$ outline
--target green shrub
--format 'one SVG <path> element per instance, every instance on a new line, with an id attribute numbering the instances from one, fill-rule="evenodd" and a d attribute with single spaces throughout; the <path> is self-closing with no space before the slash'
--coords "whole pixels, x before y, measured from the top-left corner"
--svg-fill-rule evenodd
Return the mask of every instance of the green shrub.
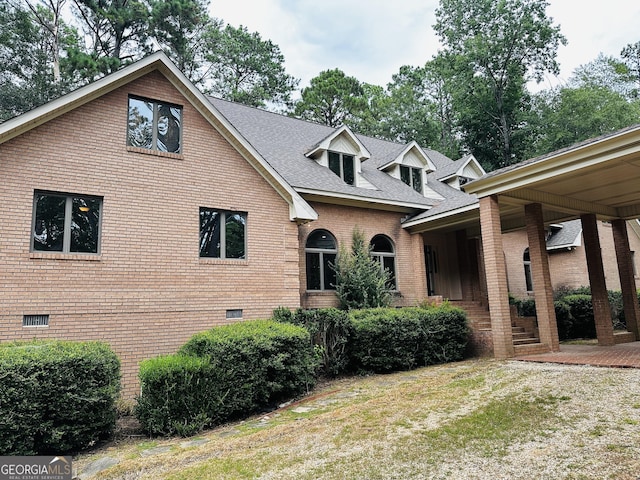
<path id="1" fill-rule="evenodd" d="M 350 251 L 341 247 L 334 269 L 336 273 L 336 293 L 341 309 L 347 310 L 390 306 L 392 299 L 389 286 L 391 274 L 387 269 L 383 270 L 378 262 L 372 257 L 370 248 L 365 240 L 364 233 L 356 227 L 352 234 L 352 245 Z"/>
<path id="2" fill-rule="evenodd" d="M 208 425 L 225 418 L 225 394 L 216 388 L 215 376 L 208 359 L 176 354 L 146 360 L 141 363 L 139 374 L 141 385 L 141 393 L 134 411 L 144 430 L 153 435 L 168 435 L 176 433 L 185 436 L 196 433 Z M 211 414 L 216 414 L 217 418 L 212 418 Z"/>
<path id="3" fill-rule="evenodd" d="M 556 300 L 554 303 L 554 308 L 556 317 L 559 340 L 566 340 L 570 338 L 571 333 L 573 329 L 573 318 L 571 314 L 571 310 L 569 305 L 565 302 L 561 300 Z"/>
<path id="4" fill-rule="evenodd" d="M 431 308 L 374 309 L 353 311 L 350 315 L 354 324 L 354 338 L 352 346 L 353 365 L 357 369 L 376 372 L 386 372 L 411 369 L 420 366 L 458 360 L 462 359 L 468 338 L 468 328 L 465 313 L 460 309 L 446 306 Z"/>
<path id="5" fill-rule="evenodd" d="M 116 404 L 120 387 L 120 361 L 106 343 L 97 342 L 46 341 L 42 342 L 0 344 L 0 455 L 72 454 L 111 436 L 115 427 L 116 415 Z"/>
<path id="6" fill-rule="evenodd" d="M 577 294 L 565 296 L 562 301 L 568 305 L 570 309 L 572 319 L 572 323 L 568 338 L 596 338 L 595 324 L 591 296 L 584 294 Z"/>
<path id="7" fill-rule="evenodd" d="M 622 292 L 619 290 L 614 291 L 610 290 L 608 292 L 608 297 L 613 325 L 614 330 L 626 330 L 626 323 L 624 309 Z"/>
<path id="8" fill-rule="evenodd" d="M 349 346 L 353 333 L 353 324 L 346 311 L 333 308 L 316 309 L 312 310 L 298 309 L 294 313 L 287 309 L 278 308 L 274 311 L 273 316 L 274 320 L 291 323 L 302 326 L 309 331 L 312 344 L 321 355 L 319 369 L 322 374 L 329 376 L 336 376 L 345 372 L 349 365 Z"/>
<path id="9" fill-rule="evenodd" d="M 524 300 L 517 300 L 514 302 L 517 308 L 518 315 L 522 317 L 531 317 L 536 316 L 535 299 L 526 299 Z"/>
<path id="10" fill-rule="evenodd" d="M 177 355 L 147 361 L 142 363 L 140 376 L 142 392 L 135 411 L 145 431 L 153 434 L 191 434 L 207 426 L 218 424 L 231 418 L 252 413 L 259 409 L 300 394 L 313 385 L 315 365 L 309 334 L 304 328 L 268 320 L 259 320 L 218 327 L 193 336 L 180 350 Z"/>

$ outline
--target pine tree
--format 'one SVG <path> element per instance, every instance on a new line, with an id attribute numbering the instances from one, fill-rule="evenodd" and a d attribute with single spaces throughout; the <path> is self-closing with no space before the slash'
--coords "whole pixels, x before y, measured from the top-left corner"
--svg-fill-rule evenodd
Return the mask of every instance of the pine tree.
<path id="1" fill-rule="evenodd" d="M 364 233 L 357 227 L 353 230 L 351 251 L 341 246 L 339 255 L 335 266 L 336 276 L 336 292 L 342 309 L 354 309 L 384 307 L 390 306 L 391 296 L 388 285 L 390 275 L 387 270 L 383 270 L 378 262 L 371 257 L 370 249 L 365 241 Z"/>

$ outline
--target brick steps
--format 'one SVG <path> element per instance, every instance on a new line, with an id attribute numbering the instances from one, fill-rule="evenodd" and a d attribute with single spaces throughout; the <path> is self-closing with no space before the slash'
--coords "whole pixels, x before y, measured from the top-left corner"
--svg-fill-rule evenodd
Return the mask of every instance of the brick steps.
<path id="1" fill-rule="evenodd" d="M 536 343 L 524 344 L 518 345 L 514 345 L 514 352 L 515 356 L 530 355 L 538 354 L 543 353 L 549 353 L 550 349 L 548 345 L 543 343 Z"/>
<path id="2" fill-rule="evenodd" d="M 478 331 L 491 331 L 491 320 L 488 308 L 479 302 L 467 301 L 450 301 L 451 304 L 462 309 L 466 312 L 472 329 Z M 512 334 L 514 347 L 518 346 L 541 345 L 539 339 L 531 332 L 520 326 L 512 325 Z"/>

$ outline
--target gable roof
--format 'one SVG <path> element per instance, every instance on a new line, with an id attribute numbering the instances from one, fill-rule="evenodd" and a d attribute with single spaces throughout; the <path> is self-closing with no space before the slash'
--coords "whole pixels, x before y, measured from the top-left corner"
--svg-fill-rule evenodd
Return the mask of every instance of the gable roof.
<path id="1" fill-rule="evenodd" d="M 0 124 L 0 144 L 5 142 L 78 107 L 92 101 L 153 71 L 160 71 L 172 84 L 247 161 L 280 195 L 290 205 L 290 219 L 303 222 L 318 219 L 317 213 L 291 186 L 270 163 L 266 161 L 256 149 L 242 137 L 234 126 L 214 108 L 208 100 L 177 68 L 163 52 L 158 52 L 48 103 Z"/>
<path id="2" fill-rule="evenodd" d="M 410 151 L 415 151 L 429 169 L 451 169 L 457 163 L 436 151 L 419 147 L 415 142 L 403 144 L 356 134 L 347 127 L 334 128 L 239 104 L 205 96 L 183 75 L 164 53 L 158 52 L 33 110 L 0 124 L 0 144 L 9 140 L 154 71 L 160 72 L 278 193 L 289 205 L 291 220 L 301 222 L 315 220 L 319 215 L 307 201 L 318 201 L 403 212 L 413 215 L 412 225 L 429 219 L 439 212 L 443 214 L 476 202 L 475 198 L 440 182 L 436 174 L 428 173 L 424 188 L 432 195 L 425 196 L 380 169 L 389 165 Z M 327 168 L 308 156 L 311 152 L 325 148 L 339 135 L 346 135 L 360 150 L 362 186 L 349 185 Z"/>
<path id="3" fill-rule="evenodd" d="M 550 234 L 546 241 L 546 246 L 547 250 L 554 250 L 565 249 L 580 246 L 581 242 L 582 225 L 581 220 L 578 219 L 550 226 Z"/>
<path id="4" fill-rule="evenodd" d="M 314 200 L 365 205 L 371 208 L 380 208 L 411 212 L 428 209 L 438 203 L 437 199 L 427 198 L 406 185 L 401 181 L 377 169 L 396 158 L 406 149 L 406 145 L 354 134 L 359 143 L 369 152 L 370 158 L 361 163 L 362 175 L 367 182 L 373 185 L 374 189 L 349 185 L 327 168 L 318 164 L 315 160 L 308 158 L 307 154 L 319 145 L 319 141 L 329 138 L 342 130 L 326 126 L 211 97 L 210 101 L 238 130 L 241 135 L 271 164 L 296 191 Z"/>
<path id="5" fill-rule="evenodd" d="M 457 160 L 443 166 L 437 170 L 437 174 L 436 176 L 438 180 L 443 181 L 455 176 L 463 176 L 464 169 L 471 163 L 480 173 L 480 175 L 484 175 L 486 173 L 479 163 L 471 153 Z"/>
<path id="6" fill-rule="evenodd" d="M 397 156 L 389 161 L 389 162 L 378 167 L 379 170 L 385 170 L 391 166 L 395 164 L 401 164 L 404 158 L 409 152 L 414 151 L 420 160 L 426 168 L 428 172 L 434 171 L 436 168 L 434 164 L 426 154 L 422 148 L 414 140 L 405 146 L 405 147 Z"/>
<path id="7" fill-rule="evenodd" d="M 347 137 L 357 148 L 360 153 L 360 160 L 367 160 L 371 155 L 353 132 L 346 126 L 342 126 L 323 139 L 304 155 L 310 158 L 314 158 L 319 152 L 329 150 L 331 145 L 332 141 L 343 135 Z"/>

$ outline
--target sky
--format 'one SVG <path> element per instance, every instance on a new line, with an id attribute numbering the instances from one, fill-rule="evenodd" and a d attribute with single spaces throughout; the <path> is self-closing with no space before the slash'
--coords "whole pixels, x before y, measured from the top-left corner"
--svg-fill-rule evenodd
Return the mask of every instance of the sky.
<path id="1" fill-rule="evenodd" d="M 435 22 L 435 11 L 440 3 L 436 0 L 211 0 L 210 14 L 234 26 L 244 25 L 251 32 L 258 31 L 263 40 L 270 40 L 278 46 L 284 56 L 286 72 L 300 80 L 300 88 L 308 86 L 310 80 L 324 70 L 338 68 L 362 82 L 386 86 L 403 65 L 421 66 L 441 48 L 432 27 Z M 562 71 L 558 77 L 548 77 L 533 90 L 554 86 L 567 80 L 575 68 L 595 59 L 600 52 L 618 57 L 625 45 L 639 41 L 640 2 L 633 0 L 550 0 L 547 13 L 561 29 L 568 42 L 567 46 L 560 46 L 557 58 Z"/>

